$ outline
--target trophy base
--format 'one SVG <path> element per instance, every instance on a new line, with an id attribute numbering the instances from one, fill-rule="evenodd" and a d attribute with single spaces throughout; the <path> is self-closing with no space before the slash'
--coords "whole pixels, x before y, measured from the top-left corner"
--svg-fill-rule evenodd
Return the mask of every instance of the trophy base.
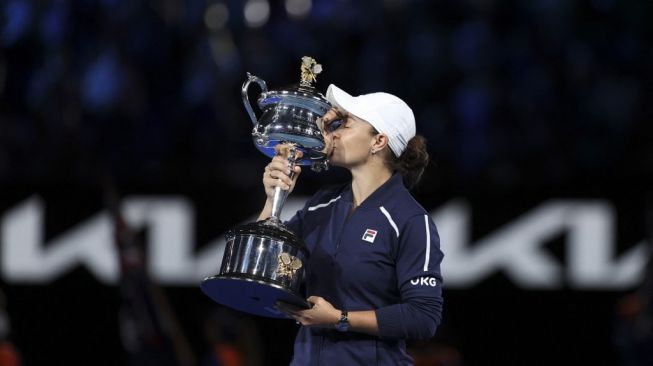
<path id="1" fill-rule="evenodd" d="M 217 275 L 203 280 L 200 286 L 203 292 L 214 301 L 237 310 L 248 313 L 265 317 L 283 319 L 287 318 L 284 314 L 275 308 L 275 304 L 279 301 L 295 305 L 299 307 L 309 309 L 309 304 L 305 299 L 298 295 L 280 286 L 253 279 L 238 277 L 234 277 Z"/>

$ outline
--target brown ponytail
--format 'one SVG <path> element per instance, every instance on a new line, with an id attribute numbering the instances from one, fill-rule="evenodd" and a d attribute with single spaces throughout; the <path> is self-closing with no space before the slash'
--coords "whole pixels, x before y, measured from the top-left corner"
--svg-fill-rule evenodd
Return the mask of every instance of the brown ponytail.
<path id="1" fill-rule="evenodd" d="M 430 163 L 430 158 L 427 149 L 427 141 L 422 135 L 416 135 L 409 140 L 406 147 L 398 159 L 393 151 L 389 147 L 383 150 L 388 152 L 384 157 L 386 165 L 393 171 L 399 172 L 402 176 L 404 183 L 408 189 L 413 189 L 419 182 L 426 167 Z M 373 126 L 369 126 L 371 135 L 380 134 Z"/>
<path id="2" fill-rule="evenodd" d="M 387 162 L 392 171 L 397 171 L 402 175 L 405 185 L 410 189 L 414 188 L 420 180 L 424 171 L 430 160 L 426 145 L 426 139 L 420 135 L 416 135 L 409 141 L 405 149 L 399 158 L 396 157 L 394 153 L 391 152 Z"/>

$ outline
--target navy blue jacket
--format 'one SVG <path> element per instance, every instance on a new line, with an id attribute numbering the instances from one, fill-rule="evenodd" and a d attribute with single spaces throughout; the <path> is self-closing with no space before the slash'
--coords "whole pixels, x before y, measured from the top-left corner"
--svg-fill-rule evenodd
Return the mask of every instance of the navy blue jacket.
<path id="1" fill-rule="evenodd" d="M 303 239 L 311 255 L 306 268 L 306 295 L 323 297 L 337 308 L 350 311 L 375 310 L 380 336 L 374 336 L 350 331 L 345 333 L 325 328 L 300 327 L 295 343 L 292 365 L 412 365 L 412 360 L 406 352 L 405 339 L 422 339 L 432 337 L 441 320 L 442 306 L 442 281 L 440 266 L 443 256 L 439 244 L 439 238 L 435 225 L 427 213 L 414 199 L 404 185 L 400 175 L 396 173 L 371 195 L 348 217 L 353 200 L 351 183 L 320 190 L 307 203 L 286 225 Z"/>

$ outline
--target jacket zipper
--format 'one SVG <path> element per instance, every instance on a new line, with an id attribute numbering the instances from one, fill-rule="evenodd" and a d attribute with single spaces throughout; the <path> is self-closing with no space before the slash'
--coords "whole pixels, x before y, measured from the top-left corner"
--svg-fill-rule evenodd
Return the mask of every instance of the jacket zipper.
<path id="1" fill-rule="evenodd" d="M 342 228 L 339 234 L 338 239 L 336 242 L 336 250 L 335 254 L 336 258 L 339 252 L 339 247 L 344 233 L 347 225 L 350 220 L 357 210 L 355 210 L 350 214 L 348 213 L 347 217 L 343 223 Z"/>

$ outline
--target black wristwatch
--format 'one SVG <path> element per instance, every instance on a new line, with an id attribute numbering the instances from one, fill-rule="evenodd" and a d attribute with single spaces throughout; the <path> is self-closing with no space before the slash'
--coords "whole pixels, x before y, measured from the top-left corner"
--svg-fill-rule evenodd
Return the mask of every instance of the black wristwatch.
<path id="1" fill-rule="evenodd" d="M 341 313 L 340 319 L 335 325 L 336 330 L 340 331 L 341 332 L 346 332 L 349 330 L 350 324 L 348 320 L 348 313 L 345 309 Z"/>

